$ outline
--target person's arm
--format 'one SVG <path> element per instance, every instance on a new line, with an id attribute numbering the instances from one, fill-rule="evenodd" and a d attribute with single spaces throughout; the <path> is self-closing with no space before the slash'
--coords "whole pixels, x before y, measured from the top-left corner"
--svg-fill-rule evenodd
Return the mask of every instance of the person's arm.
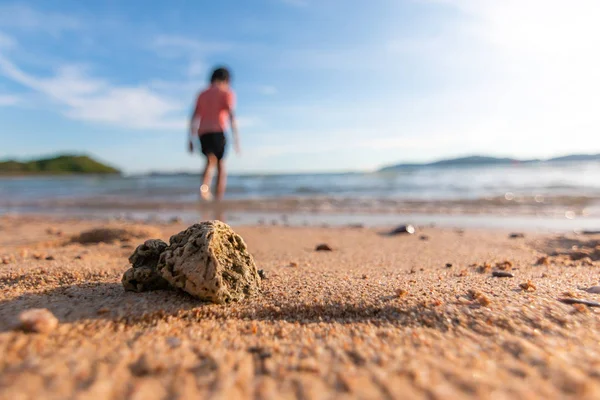
<path id="1" fill-rule="evenodd" d="M 198 131 L 200 120 L 200 97 L 198 96 L 194 110 L 190 119 L 190 122 L 188 136 L 188 149 L 190 153 L 193 153 L 194 148 L 193 139 Z"/>
<path id="2" fill-rule="evenodd" d="M 229 113 L 230 119 L 230 123 L 234 140 L 234 146 L 237 153 L 239 154 L 241 153 L 241 149 L 240 145 L 238 128 L 237 127 L 237 123 L 233 110 L 230 110 Z"/>
<path id="3" fill-rule="evenodd" d="M 239 155 L 241 151 L 239 137 L 239 133 L 235 116 L 234 108 L 235 106 L 235 96 L 233 92 L 229 92 L 227 98 L 227 108 L 229 115 L 230 124 L 233 136 L 234 142 L 234 148 Z"/>

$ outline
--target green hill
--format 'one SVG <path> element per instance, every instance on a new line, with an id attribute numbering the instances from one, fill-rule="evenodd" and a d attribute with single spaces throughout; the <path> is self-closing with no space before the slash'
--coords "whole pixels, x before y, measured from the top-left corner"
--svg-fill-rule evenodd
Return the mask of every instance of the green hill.
<path id="1" fill-rule="evenodd" d="M 13 160 L 0 161 L 0 175 L 19 175 L 52 174 L 120 174 L 119 170 L 107 165 L 101 163 L 87 156 L 75 155 L 62 155 L 55 157 L 21 162 Z"/>

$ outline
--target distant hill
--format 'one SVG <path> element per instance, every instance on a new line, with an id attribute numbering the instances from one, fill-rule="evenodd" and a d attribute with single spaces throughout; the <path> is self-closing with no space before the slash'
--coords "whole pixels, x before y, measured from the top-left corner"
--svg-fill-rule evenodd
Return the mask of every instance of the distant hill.
<path id="1" fill-rule="evenodd" d="M 482 156 L 473 156 L 450 159 L 442 160 L 430 163 L 406 163 L 389 166 L 380 169 L 381 172 L 410 168 L 430 167 L 449 166 L 470 166 L 493 165 L 521 164 L 525 163 L 546 162 L 565 162 L 588 161 L 600 161 L 600 154 L 593 155 L 572 155 L 554 158 L 546 160 L 533 159 L 527 160 L 522 160 L 510 158 L 502 158 Z"/>
<path id="2" fill-rule="evenodd" d="M 107 165 L 101 163 L 87 156 L 79 155 L 61 155 L 56 157 L 33 160 L 24 162 L 12 160 L 0 161 L 0 175 L 25 175 L 48 174 L 120 174 L 119 170 Z"/>
<path id="3" fill-rule="evenodd" d="M 600 161 L 600 154 L 580 154 L 578 155 L 571 155 L 560 157 L 553 158 L 548 160 L 550 162 L 577 161 Z"/>

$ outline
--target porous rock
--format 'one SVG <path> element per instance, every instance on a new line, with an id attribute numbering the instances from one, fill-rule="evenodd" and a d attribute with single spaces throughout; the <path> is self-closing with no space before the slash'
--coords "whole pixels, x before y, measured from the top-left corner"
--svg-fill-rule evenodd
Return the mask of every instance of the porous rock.
<path id="1" fill-rule="evenodd" d="M 169 288 L 169 283 L 159 275 L 157 268 L 161 253 L 166 250 L 167 244 L 161 240 L 156 239 L 148 240 L 138 247 L 129 258 L 132 267 L 123 274 L 122 281 L 125 290 L 139 292 L 164 289 Z"/>
<path id="2" fill-rule="evenodd" d="M 258 291 L 261 281 L 255 263 L 242 238 L 238 235 L 227 225 L 220 221 L 207 221 L 192 226 L 180 233 L 171 237 L 169 246 L 161 255 L 158 265 L 158 269 L 162 277 L 175 287 L 183 290 L 189 294 L 203 300 L 219 304 L 240 300 Z"/>

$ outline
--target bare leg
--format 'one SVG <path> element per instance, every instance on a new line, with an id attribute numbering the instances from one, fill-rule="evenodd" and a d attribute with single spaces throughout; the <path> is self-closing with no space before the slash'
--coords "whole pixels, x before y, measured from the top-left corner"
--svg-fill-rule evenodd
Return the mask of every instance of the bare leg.
<path id="1" fill-rule="evenodd" d="M 202 184 L 200 188 L 200 195 L 202 199 L 206 200 L 210 200 L 211 196 L 210 187 L 211 182 L 214 168 L 218 161 L 213 154 L 207 154 L 206 164 L 202 178 Z"/>
<path id="2" fill-rule="evenodd" d="M 227 180 L 227 175 L 225 165 L 225 160 L 218 160 L 217 167 L 217 200 L 222 200 L 224 196 L 226 188 Z"/>

